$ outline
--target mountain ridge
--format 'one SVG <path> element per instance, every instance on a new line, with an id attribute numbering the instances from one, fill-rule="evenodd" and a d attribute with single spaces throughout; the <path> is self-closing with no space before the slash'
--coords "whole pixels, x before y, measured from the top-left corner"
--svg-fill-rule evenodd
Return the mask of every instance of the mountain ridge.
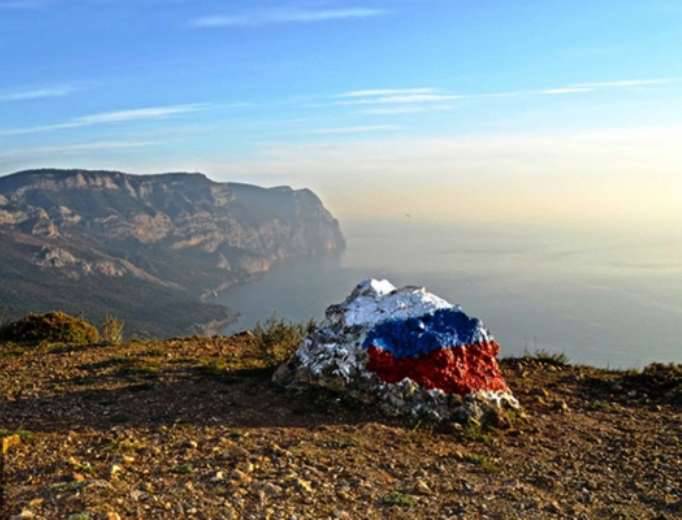
<path id="1" fill-rule="evenodd" d="M 7 282 L 0 292 L 6 313 L 12 316 L 29 311 L 44 311 L 48 302 L 56 305 L 55 288 L 85 299 L 88 305 L 76 305 L 68 300 L 65 310 L 79 313 L 84 306 L 99 320 L 109 304 L 110 312 L 123 315 L 133 322 L 133 329 L 161 336 L 192 332 L 198 324 L 212 322 L 219 325 L 232 317 L 223 307 L 207 303 L 216 293 L 268 271 L 275 262 L 299 257 L 330 254 L 343 250 L 345 242 L 338 222 L 311 190 L 282 186 L 267 188 L 249 184 L 216 182 L 201 173 L 177 172 L 153 175 L 135 175 L 117 171 L 40 169 L 23 171 L 0 178 L 0 240 L 4 245 L 0 254 L 0 273 Z M 137 312 L 148 313 L 157 297 L 168 305 L 182 301 L 181 309 L 196 306 L 189 314 L 206 314 L 203 318 L 183 319 L 181 325 L 167 326 L 148 316 L 141 320 L 134 317 Z M 126 293 L 139 295 L 146 294 L 144 308 L 133 311 L 124 302 Z M 40 304 L 25 300 L 26 292 L 36 295 Z M 134 290 L 125 288 L 132 284 L 141 285 Z M 141 302 L 130 302 L 130 307 L 137 308 Z M 107 297 L 113 291 L 119 298 Z"/>

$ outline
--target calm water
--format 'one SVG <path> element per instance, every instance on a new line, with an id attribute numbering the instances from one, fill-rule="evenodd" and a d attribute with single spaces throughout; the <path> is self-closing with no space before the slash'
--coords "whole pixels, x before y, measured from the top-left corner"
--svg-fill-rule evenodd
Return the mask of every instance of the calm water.
<path id="1" fill-rule="evenodd" d="M 568 233 L 519 231 L 513 233 L 418 225 L 408 221 L 400 224 L 352 224 L 344 227 L 349 249 L 338 259 L 308 260 L 280 265 L 261 279 L 223 294 L 218 300 L 242 314 L 239 322 L 229 328 L 229 332 L 249 327 L 274 314 L 287 319 L 298 321 L 321 317 L 326 306 L 342 300 L 360 280 L 370 277 L 384 277 L 399 285 L 423 285 L 451 302 L 461 304 L 467 312 L 481 318 L 503 346 L 503 354 L 516 354 L 539 348 L 566 353 L 573 361 L 611 367 L 637 367 L 653 361 L 682 361 L 682 344 L 676 331 L 682 320 L 682 241 L 678 238 L 572 234 Z"/>

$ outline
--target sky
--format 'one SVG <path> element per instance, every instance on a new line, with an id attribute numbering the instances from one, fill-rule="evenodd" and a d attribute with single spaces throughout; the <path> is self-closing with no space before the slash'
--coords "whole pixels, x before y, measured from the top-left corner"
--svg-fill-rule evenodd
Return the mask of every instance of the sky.
<path id="1" fill-rule="evenodd" d="M 243 1 L 187 0 L 0 0 L 0 175 L 37 166 L 113 169 L 131 172 L 202 171 L 215 180 L 313 188 L 340 219 L 411 218 L 429 221 L 489 224 L 542 222 L 586 228 L 597 225 L 678 227 L 682 222 L 682 3 L 678 0 L 313 0 Z"/>

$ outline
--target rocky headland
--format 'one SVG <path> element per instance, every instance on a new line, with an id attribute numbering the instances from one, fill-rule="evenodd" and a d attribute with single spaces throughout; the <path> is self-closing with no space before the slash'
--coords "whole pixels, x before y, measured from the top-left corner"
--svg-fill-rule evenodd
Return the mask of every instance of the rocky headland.
<path id="1" fill-rule="evenodd" d="M 210 301 L 217 293 L 268 271 L 275 262 L 304 256 L 333 254 L 344 249 L 344 240 L 338 223 L 313 192 L 285 187 L 263 188 L 246 184 L 214 182 L 200 173 L 172 173 L 156 175 L 136 175 L 107 171 L 65 170 L 31 170 L 0 178 L 0 319 L 16 318 L 28 312 L 45 312 L 55 309 L 84 314 L 94 321 L 102 321 L 106 314 L 113 314 L 127 322 L 129 332 L 157 337 L 217 331 L 234 317 L 233 312 Z"/>

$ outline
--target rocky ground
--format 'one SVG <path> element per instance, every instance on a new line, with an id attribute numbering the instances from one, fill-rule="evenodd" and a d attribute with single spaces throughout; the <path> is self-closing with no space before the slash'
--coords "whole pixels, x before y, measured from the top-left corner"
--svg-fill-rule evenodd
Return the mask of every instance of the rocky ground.
<path id="1" fill-rule="evenodd" d="M 371 410 L 318 391 L 294 396 L 272 385 L 266 364 L 253 349 L 253 338 L 246 334 L 232 338 L 194 339 L 71 348 L 57 345 L 28 348 L 0 345 L 0 435 L 21 441 L 3 456 L 2 486 L 5 517 L 60 519 L 175 518 L 219 519 L 224 518 L 287 519 L 594 518 L 670 519 L 682 517 L 682 411 L 679 368 L 662 368 L 642 374 L 563 365 L 550 359 L 516 359 L 503 361 L 504 373 L 526 412 L 502 430 L 490 431 L 446 425 L 441 427 L 382 418 Z"/>

